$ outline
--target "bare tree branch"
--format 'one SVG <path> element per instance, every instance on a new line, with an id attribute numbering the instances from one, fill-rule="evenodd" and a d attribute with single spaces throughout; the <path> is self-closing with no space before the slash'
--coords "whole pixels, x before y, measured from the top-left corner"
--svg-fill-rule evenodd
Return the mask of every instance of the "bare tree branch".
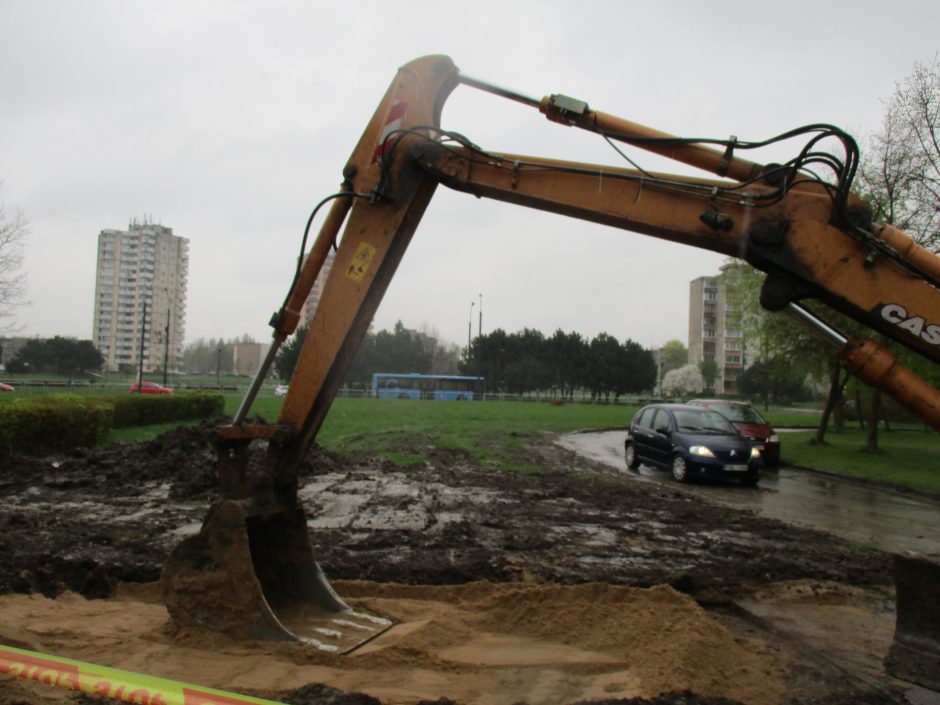
<path id="1" fill-rule="evenodd" d="M 0 200 L 0 334 L 9 334 L 17 329 L 14 316 L 18 308 L 26 305 L 26 275 L 23 269 L 25 243 L 29 235 L 28 222 L 22 212 L 18 210 L 10 219 L 7 215 L 4 204 Z"/>
<path id="2" fill-rule="evenodd" d="M 873 207 L 875 219 L 891 224 L 907 232 L 926 248 L 936 251 L 940 248 L 940 134 L 940 61 L 936 55 L 931 63 L 916 63 L 911 74 L 898 85 L 892 98 L 888 101 L 881 132 L 872 136 L 859 173 L 859 185 Z"/>

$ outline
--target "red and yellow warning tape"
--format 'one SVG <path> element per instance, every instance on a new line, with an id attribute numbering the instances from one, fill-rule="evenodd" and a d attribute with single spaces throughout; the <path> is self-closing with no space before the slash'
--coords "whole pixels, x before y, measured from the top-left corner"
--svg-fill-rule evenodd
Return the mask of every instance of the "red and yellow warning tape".
<path id="1" fill-rule="evenodd" d="M 203 687 L 73 660 L 0 645 L 0 674 L 7 674 L 18 678 L 123 701 L 137 705 L 282 705 L 273 701 Z"/>

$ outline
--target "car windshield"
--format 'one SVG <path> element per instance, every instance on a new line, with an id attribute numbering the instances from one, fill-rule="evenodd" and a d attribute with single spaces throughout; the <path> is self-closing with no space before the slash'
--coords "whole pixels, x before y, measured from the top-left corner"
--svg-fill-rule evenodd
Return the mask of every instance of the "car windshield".
<path id="1" fill-rule="evenodd" d="M 752 407 L 746 404 L 723 404 L 713 406 L 720 413 L 732 422 L 759 424 L 766 424 L 765 419 Z"/>
<path id="2" fill-rule="evenodd" d="M 736 435 L 736 431 L 726 418 L 717 412 L 703 409 L 687 409 L 685 410 L 676 410 L 674 414 L 679 431 L 688 433 L 726 435 Z"/>

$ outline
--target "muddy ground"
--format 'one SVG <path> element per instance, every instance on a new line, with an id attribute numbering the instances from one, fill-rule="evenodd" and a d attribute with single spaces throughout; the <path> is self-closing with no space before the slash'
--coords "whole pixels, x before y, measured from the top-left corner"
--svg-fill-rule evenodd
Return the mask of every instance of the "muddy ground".
<path id="1" fill-rule="evenodd" d="M 302 493 L 319 562 L 333 581 L 355 581 L 347 589 L 377 603 L 388 598 L 381 585 L 423 586 L 482 585 L 573 586 L 598 582 L 619 589 L 663 586 L 701 612 L 733 648 L 760 654 L 765 673 L 734 672 L 734 676 L 695 680 L 696 665 L 687 663 L 673 695 L 660 694 L 648 684 L 633 691 L 607 687 L 608 702 L 673 703 L 769 702 L 818 704 L 910 702 L 917 692 L 885 675 L 879 664 L 892 627 L 890 555 L 851 546 L 833 537 L 701 502 L 676 489 L 631 481 L 628 475 L 581 458 L 555 445 L 549 436 L 533 440 L 530 451 L 544 472 L 517 475 L 479 466 L 463 453 L 426 448 L 429 460 L 402 469 L 371 455 L 339 455 L 316 449 L 302 470 Z M 0 465 L 0 602 L 6 621 L 23 611 L 15 595 L 32 594 L 29 610 L 82 596 L 104 608 L 121 584 L 156 582 L 165 556 L 181 537 L 196 530 L 216 492 L 210 423 L 201 427 L 176 431 L 148 443 L 73 453 L 61 458 L 5 458 Z M 343 680 L 347 695 L 321 682 L 263 694 L 303 705 L 319 702 L 376 702 Z M 36 703 L 43 697 L 0 678 L 0 705 Z M 28 626 L 0 622 L 0 637 L 33 647 Z M 443 701 L 473 702 L 454 680 L 454 693 L 435 691 Z M 487 702 L 540 702 L 523 690 Z M 754 680 L 753 688 L 723 689 L 721 679 Z M 381 702 L 417 702 L 422 698 L 389 695 Z M 620 692 L 643 692 L 646 699 L 612 697 Z M 541 702 L 576 702 L 546 697 Z M 739 700 L 715 693 L 738 693 Z M 82 612 L 73 601 L 70 613 Z"/>

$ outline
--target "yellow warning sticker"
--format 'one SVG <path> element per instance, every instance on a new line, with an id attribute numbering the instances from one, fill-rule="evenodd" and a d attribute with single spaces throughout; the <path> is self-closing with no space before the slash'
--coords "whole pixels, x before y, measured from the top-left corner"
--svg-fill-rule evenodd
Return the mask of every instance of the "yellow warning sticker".
<path id="1" fill-rule="evenodd" d="M 347 269 L 346 276 L 357 282 L 361 282 L 367 272 L 372 261 L 376 253 L 376 248 L 368 243 L 362 242 L 358 246 L 351 263 Z"/>

